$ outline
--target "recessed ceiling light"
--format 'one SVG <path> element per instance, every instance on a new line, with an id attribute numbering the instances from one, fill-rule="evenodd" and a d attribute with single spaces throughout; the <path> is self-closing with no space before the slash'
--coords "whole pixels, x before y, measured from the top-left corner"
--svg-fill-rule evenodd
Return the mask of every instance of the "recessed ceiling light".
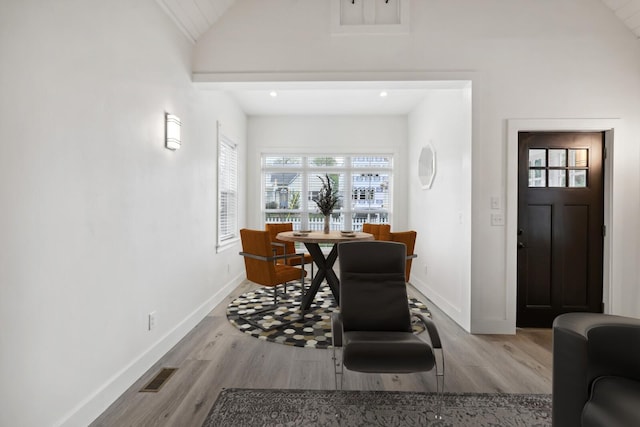
<path id="1" fill-rule="evenodd" d="M 276 91 L 271 91 L 270 94 L 270 96 L 275 98 L 276 96 L 277 98 L 278 94 Z"/>
<path id="2" fill-rule="evenodd" d="M 388 93 L 385 91 L 381 91 L 380 93 L 380 97 L 387 97 Z"/>

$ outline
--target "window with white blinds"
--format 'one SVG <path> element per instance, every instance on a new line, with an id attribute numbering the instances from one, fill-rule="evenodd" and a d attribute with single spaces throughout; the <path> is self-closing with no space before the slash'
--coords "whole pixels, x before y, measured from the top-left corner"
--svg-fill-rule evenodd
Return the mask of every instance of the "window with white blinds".
<path id="1" fill-rule="evenodd" d="M 223 134 L 219 134 L 218 153 L 218 240 L 217 244 L 218 250 L 238 239 L 238 222 L 237 217 L 238 211 L 237 207 L 238 203 L 238 166 L 237 145 Z"/>

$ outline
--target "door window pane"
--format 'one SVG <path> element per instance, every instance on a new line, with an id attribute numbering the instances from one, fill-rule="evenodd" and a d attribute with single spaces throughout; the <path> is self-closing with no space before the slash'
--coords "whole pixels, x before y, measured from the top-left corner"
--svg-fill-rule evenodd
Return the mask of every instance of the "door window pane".
<path id="1" fill-rule="evenodd" d="M 529 149 L 529 167 L 546 167 L 546 149 Z"/>
<path id="2" fill-rule="evenodd" d="M 567 154 L 566 150 L 562 149 L 549 149 L 549 167 L 567 167 Z"/>
<path id="3" fill-rule="evenodd" d="M 546 187 L 546 171 L 543 169 L 538 169 L 534 170 L 530 169 L 529 172 L 529 187 Z"/>
<path id="4" fill-rule="evenodd" d="M 569 170 L 569 187 L 574 188 L 582 188 L 587 187 L 587 170 Z"/>
<path id="5" fill-rule="evenodd" d="M 588 167 L 588 149 L 569 149 L 569 167 Z"/>
<path id="6" fill-rule="evenodd" d="M 549 187 L 566 187 L 566 170 L 549 170 Z"/>
<path id="7" fill-rule="evenodd" d="M 549 187 L 560 188 L 564 187 L 577 188 L 583 188 L 587 187 L 588 165 L 588 149 L 565 149 L 556 148 L 552 149 L 529 149 L 529 187 Z"/>

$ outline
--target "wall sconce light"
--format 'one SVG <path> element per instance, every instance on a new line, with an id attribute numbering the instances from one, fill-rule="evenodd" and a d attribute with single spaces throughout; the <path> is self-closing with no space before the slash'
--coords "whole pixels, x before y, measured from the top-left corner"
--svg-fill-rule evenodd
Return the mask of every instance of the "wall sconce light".
<path id="1" fill-rule="evenodd" d="M 170 149 L 175 151 L 181 147 L 181 121 L 177 116 L 167 113 L 165 115 L 165 138 L 166 148 Z"/>

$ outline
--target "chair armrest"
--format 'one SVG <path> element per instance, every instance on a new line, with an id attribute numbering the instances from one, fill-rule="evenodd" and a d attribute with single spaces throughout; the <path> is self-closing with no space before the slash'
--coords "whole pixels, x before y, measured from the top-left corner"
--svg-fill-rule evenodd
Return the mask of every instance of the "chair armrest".
<path id="1" fill-rule="evenodd" d="M 340 313 L 332 313 L 331 319 L 332 331 L 332 341 L 334 347 L 342 347 L 343 335 L 343 328 L 342 317 Z"/>
<path id="2" fill-rule="evenodd" d="M 299 256 L 301 257 L 301 261 L 300 263 L 303 267 L 304 269 L 305 261 L 305 253 L 296 253 L 294 254 L 289 254 L 290 256 L 295 255 L 295 256 Z"/>
<path id="3" fill-rule="evenodd" d="M 304 260 L 304 253 L 286 253 L 286 245 L 285 243 L 277 242 L 271 242 L 271 245 L 274 246 L 273 253 L 274 251 L 274 256 L 277 252 L 277 248 L 282 248 L 284 253 L 277 258 L 278 259 L 284 259 L 286 264 L 286 260 L 291 257 L 295 256 L 299 256 L 301 257 L 301 261 L 300 265 L 304 266 L 305 265 Z"/>
<path id="4" fill-rule="evenodd" d="M 637 362 L 640 358 L 640 319 L 636 319 L 595 313 L 570 313 L 558 316 L 553 323 L 553 394 L 552 417 L 554 426 L 565 426 L 580 425 L 582 408 L 588 399 L 592 382 L 598 377 L 609 375 L 640 379 L 640 367 Z"/>
<path id="5" fill-rule="evenodd" d="M 410 254 L 406 256 L 407 259 L 411 259 L 416 258 L 419 256 L 416 254 Z"/>
<path id="6" fill-rule="evenodd" d="M 572 313 L 559 316 L 553 322 L 554 344 L 554 350 L 562 350 L 563 339 L 571 339 L 583 342 L 582 350 L 585 354 L 590 380 L 605 375 L 623 376 L 629 378 L 640 380 L 640 366 L 637 361 L 640 360 L 640 319 L 595 313 Z"/>
<path id="7" fill-rule="evenodd" d="M 429 318 L 424 316 L 420 313 L 411 313 L 415 316 L 422 321 L 425 326 L 430 338 L 431 343 L 433 348 L 442 349 L 441 341 L 435 323 Z"/>
<path id="8" fill-rule="evenodd" d="M 263 261 L 272 261 L 280 259 L 286 259 L 288 255 L 276 255 L 268 257 L 263 256 L 244 252 L 239 252 L 239 255 L 249 258 L 255 259 Z M 304 259 L 304 256 L 301 257 Z"/>
<path id="9" fill-rule="evenodd" d="M 284 257 L 285 263 L 286 263 L 287 258 L 291 255 L 286 253 L 286 247 L 285 243 L 272 241 L 271 243 L 272 249 L 274 256 L 277 255 L 278 248 L 281 249 Z"/>

